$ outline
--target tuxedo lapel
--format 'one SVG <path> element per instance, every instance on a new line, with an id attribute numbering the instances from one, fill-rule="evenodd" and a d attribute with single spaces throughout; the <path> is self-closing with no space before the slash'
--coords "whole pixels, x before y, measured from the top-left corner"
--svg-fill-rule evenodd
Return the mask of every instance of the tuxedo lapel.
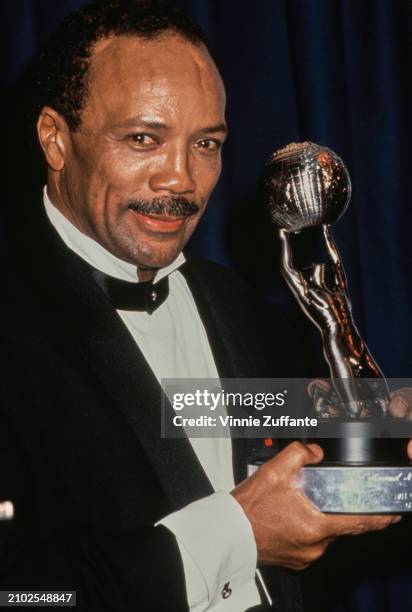
<path id="1" fill-rule="evenodd" d="M 80 367 L 85 369 L 86 375 L 100 385 L 124 416 L 141 444 L 173 509 L 177 509 L 197 499 L 214 492 L 187 438 L 161 439 L 161 410 L 162 400 L 166 411 L 173 411 L 145 358 L 106 296 L 92 279 L 88 265 L 63 244 L 60 238 L 44 217 L 31 232 L 37 239 L 31 242 L 30 260 L 27 253 L 23 256 L 25 285 L 31 284 L 31 295 L 24 307 L 30 309 L 45 333 Z"/>
<path id="2" fill-rule="evenodd" d="M 247 376 L 250 371 L 250 364 L 245 353 L 241 348 L 241 343 L 237 341 L 242 337 L 242 330 L 228 305 L 230 300 L 225 300 L 225 304 L 221 304 L 220 296 L 213 293 L 213 288 L 217 285 L 214 281 L 213 274 L 210 270 L 206 271 L 203 267 L 201 262 L 188 258 L 184 265 L 180 268 L 180 272 L 184 275 L 195 301 L 198 310 L 205 327 L 216 365 L 220 378 L 241 378 Z M 226 289 L 230 294 L 230 285 Z"/>

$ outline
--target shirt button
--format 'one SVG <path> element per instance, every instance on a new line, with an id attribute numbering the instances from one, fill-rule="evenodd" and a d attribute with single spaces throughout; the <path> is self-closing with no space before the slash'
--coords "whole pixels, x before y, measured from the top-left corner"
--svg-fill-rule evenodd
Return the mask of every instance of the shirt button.
<path id="1" fill-rule="evenodd" d="M 223 587 L 222 591 L 221 592 L 222 598 L 225 599 L 229 598 L 232 593 L 232 590 L 229 585 L 230 585 L 230 582 L 227 582 Z"/>

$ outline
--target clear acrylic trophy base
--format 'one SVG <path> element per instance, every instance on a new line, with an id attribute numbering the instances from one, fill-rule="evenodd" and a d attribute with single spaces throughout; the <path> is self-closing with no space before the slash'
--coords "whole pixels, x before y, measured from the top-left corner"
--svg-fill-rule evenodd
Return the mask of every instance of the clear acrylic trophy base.
<path id="1" fill-rule="evenodd" d="M 304 467 L 299 471 L 295 484 L 321 512 L 341 514 L 398 514 L 412 512 L 412 465 L 392 466 L 349 466 L 329 464 L 319 464 L 321 465 Z M 260 466 L 263 462 L 256 462 L 248 465 L 248 476 L 252 475 Z"/>
<path id="2" fill-rule="evenodd" d="M 408 463 L 406 450 L 407 440 L 394 438 L 374 438 L 370 436 L 373 423 L 367 418 L 339 422 L 338 426 L 341 436 L 337 439 L 326 439 L 318 440 L 324 450 L 325 458 L 319 465 L 303 467 L 297 479 L 296 484 L 320 511 L 327 513 L 358 514 L 396 514 L 412 512 L 412 463 Z"/>
<path id="3" fill-rule="evenodd" d="M 309 466 L 301 469 L 297 478 L 296 485 L 321 512 L 328 513 L 359 514 L 396 514 L 412 512 L 412 465 L 394 466 L 349 466 L 324 464 L 317 466 Z"/>

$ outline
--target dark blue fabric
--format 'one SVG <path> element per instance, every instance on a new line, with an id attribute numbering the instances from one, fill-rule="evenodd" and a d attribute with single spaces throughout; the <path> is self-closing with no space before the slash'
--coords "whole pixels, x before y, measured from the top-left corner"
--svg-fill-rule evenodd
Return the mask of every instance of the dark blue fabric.
<path id="1" fill-rule="evenodd" d="M 408 0 L 258 0 L 249 3 L 235 0 L 179 0 L 201 23 L 208 34 L 227 87 L 230 136 L 225 146 L 223 176 L 191 245 L 195 252 L 213 260 L 235 267 L 270 298 L 295 309 L 278 271 L 278 244 L 257 196 L 257 183 L 263 164 L 272 151 L 292 141 L 311 140 L 333 148 L 346 162 L 353 181 L 353 195 L 350 209 L 334 230 L 343 255 L 350 282 L 355 316 L 362 334 L 388 377 L 412 377 L 412 239 L 411 235 L 412 209 L 410 190 L 412 161 L 411 148 L 411 77 L 412 3 Z M 2 19 L 3 81 L 7 87 L 16 82 L 49 32 L 63 15 L 86 3 L 79 0 L 3 0 L 0 6 Z M 338 612 L 408 612 L 412 610 L 411 559 L 405 573 L 392 580 L 367 581 L 341 599 Z M 6 120 L 19 122 L 18 116 Z"/>
<path id="2" fill-rule="evenodd" d="M 412 270 L 410 183 L 411 153 L 411 48 L 412 6 L 410 2 L 339 0 L 303 0 L 239 2 L 195 2 L 187 0 L 187 4 L 210 32 L 228 91 L 228 117 L 231 134 L 225 152 L 225 169 L 222 181 L 223 193 L 213 200 L 196 245 L 214 259 L 224 260 L 228 253 L 222 253 L 221 237 L 230 215 L 246 219 L 240 247 L 248 255 L 260 249 L 256 235 L 248 241 L 250 222 L 256 207 L 256 182 L 264 162 L 273 150 L 291 141 L 311 140 L 332 147 L 345 161 L 352 177 L 353 195 L 351 207 L 335 230 L 349 276 L 356 319 L 374 354 L 388 376 L 412 375 L 412 354 L 410 347 L 412 332 L 412 293 L 409 280 Z M 259 270 L 266 266 L 254 253 Z M 255 277 L 254 271 L 249 267 L 249 277 Z"/>

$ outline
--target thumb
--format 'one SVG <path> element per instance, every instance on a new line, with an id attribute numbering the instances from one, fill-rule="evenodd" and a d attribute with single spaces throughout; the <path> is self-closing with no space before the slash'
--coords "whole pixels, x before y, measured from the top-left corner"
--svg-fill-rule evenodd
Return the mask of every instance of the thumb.
<path id="1" fill-rule="evenodd" d="M 272 461 L 276 463 L 278 469 L 282 471 L 283 474 L 288 474 L 292 475 L 305 465 L 319 463 L 323 458 L 323 452 L 320 446 L 316 444 L 308 444 L 306 445 L 298 441 L 294 441 L 282 450 Z"/>

